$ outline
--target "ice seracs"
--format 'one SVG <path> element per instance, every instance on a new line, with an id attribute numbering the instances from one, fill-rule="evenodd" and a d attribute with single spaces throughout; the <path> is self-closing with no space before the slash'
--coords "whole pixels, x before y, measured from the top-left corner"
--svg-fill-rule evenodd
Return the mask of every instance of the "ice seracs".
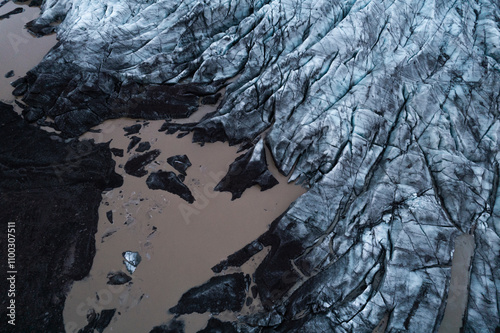
<path id="1" fill-rule="evenodd" d="M 446 303 L 454 238 L 467 232 L 474 235 L 476 243 L 465 322 L 467 331 L 494 331 L 499 324 L 499 206 L 498 202 L 499 152 L 500 30 L 497 23 L 500 12 L 497 0 L 462 1 L 305 0 L 149 1 L 104 1 L 49 0 L 44 3 L 42 16 L 29 26 L 36 32 L 50 31 L 52 22 L 63 19 L 56 29 L 60 42 L 26 78 L 16 83 L 16 91 L 30 107 L 24 113 L 30 121 L 42 121 L 47 115 L 66 136 L 75 136 L 105 119 L 121 116 L 156 118 L 183 117 L 195 111 L 200 98 L 215 95 L 229 78 L 239 75 L 228 87 L 217 111 L 192 127 L 196 142 L 227 140 L 232 144 L 252 142 L 266 130 L 265 140 L 280 171 L 311 187 L 257 242 L 272 249 L 254 274 L 264 311 L 240 318 L 233 324 L 243 331 L 270 326 L 277 333 L 328 330 L 369 332 L 388 317 L 386 331 L 438 331 Z"/>

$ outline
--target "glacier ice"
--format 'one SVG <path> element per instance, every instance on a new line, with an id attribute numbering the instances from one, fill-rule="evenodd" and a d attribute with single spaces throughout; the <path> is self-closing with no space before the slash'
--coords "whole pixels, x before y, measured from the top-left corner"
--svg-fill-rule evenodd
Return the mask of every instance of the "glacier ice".
<path id="1" fill-rule="evenodd" d="M 500 224 L 499 188 L 500 10 L 497 0 L 456 1 L 434 0 L 253 0 L 181 1 L 45 0 L 41 17 L 29 24 L 31 30 L 42 35 L 55 29 L 60 43 L 23 79 L 16 83 L 16 93 L 31 107 L 24 112 L 27 119 L 50 122 L 68 136 L 75 136 L 105 119 L 123 116 L 153 118 L 185 117 L 196 110 L 200 97 L 213 95 L 227 84 L 225 95 L 218 109 L 193 127 L 196 142 L 227 140 L 232 144 L 251 142 L 265 132 L 265 141 L 280 171 L 310 187 L 257 241 L 259 249 L 270 245 L 271 250 L 254 274 L 263 312 L 241 317 L 235 325 L 241 333 L 267 327 L 279 333 L 330 330 L 337 332 L 370 332 L 388 315 L 387 331 L 437 332 L 446 304 L 454 239 L 465 232 L 475 236 L 476 247 L 470 277 L 470 292 L 464 327 L 469 332 L 494 331 L 500 321 L 500 259 L 498 255 Z M 56 29 L 50 24 L 62 20 Z"/>

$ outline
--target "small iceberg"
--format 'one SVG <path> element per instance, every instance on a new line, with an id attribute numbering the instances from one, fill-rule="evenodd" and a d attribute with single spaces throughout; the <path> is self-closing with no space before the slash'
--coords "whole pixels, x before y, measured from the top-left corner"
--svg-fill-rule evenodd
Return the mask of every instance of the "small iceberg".
<path id="1" fill-rule="evenodd" d="M 131 274 L 135 271 L 142 259 L 138 252 L 127 251 L 122 253 L 123 256 L 125 260 L 122 262 L 125 264 L 127 271 Z"/>

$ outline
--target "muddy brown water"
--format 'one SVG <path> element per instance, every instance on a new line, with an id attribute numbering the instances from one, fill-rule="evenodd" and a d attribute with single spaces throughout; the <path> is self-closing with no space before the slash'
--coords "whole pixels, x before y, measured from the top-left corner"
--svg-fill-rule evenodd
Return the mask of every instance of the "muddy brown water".
<path id="1" fill-rule="evenodd" d="M 192 134 L 179 139 L 174 135 L 167 135 L 157 131 L 164 121 L 148 121 L 137 136 L 151 144 L 151 149 L 161 149 L 161 155 L 147 167 L 147 171 L 174 170 L 166 161 L 169 156 L 186 154 L 193 165 L 187 169 L 186 183 L 197 200 L 191 205 L 174 194 L 159 190 L 150 190 L 145 183 L 146 176 L 139 178 L 125 174 L 122 167 L 134 151 L 126 152 L 130 139 L 124 135 L 123 127 L 146 122 L 127 119 L 119 119 L 106 122 L 95 128 L 102 133 L 87 133 L 82 138 L 91 138 L 98 142 L 110 142 L 111 147 L 125 150 L 124 157 L 116 157 L 117 164 L 116 171 L 124 176 L 124 186 L 104 193 L 99 212 L 99 229 L 96 235 L 97 252 L 89 278 L 75 283 L 67 298 L 64 316 L 68 333 L 86 325 L 86 313 L 92 308 L 103 309 L 116 308 L 118 313 L 105 331 L 114 332 L 148 332 L 154 325 L 158 325 L 172 317 L 167 312 L 189 288 L 201 284 L 213 276 L 212 267 L 265 232 L 272 221 L 285 211 L 288 206 L 305 191 L 302 187 L 287 183 L 287 178 L 281 175 L 274 166 L 270 164 L 270 170 L 280 183 L 269 191 L 261 192 L 257 185 L 245 191 L 240 199 L 231 202 L 231 193 L 213 191 L 214 187 L 227 171 L 229 166 L 238 155 L 236 146 L 231 147 L 221 142 L 201 146 L 192 142 Z M 143 259 L 134 273 L 132 283 L 121 288 L 108 288 L 106 275 L 112 271 L 125 271 L 122 255 L 123 251 L 138 251 Z M 209 315 L 186 316 L 186 332 L 195 332 L 205 326 Z M 113 225 L 107 220 L 106 215 L 111 210 L 113 215 Z M 268 164 L 273 162 L 268 156 Z"/>

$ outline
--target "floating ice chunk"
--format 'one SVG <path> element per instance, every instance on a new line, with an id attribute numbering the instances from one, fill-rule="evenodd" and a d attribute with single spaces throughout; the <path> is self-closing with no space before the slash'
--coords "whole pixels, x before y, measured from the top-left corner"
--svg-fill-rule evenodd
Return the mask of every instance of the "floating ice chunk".
<path id="1" fill-rule="evenodd" d="M 126 267 L 128 272 L 131 274 L 135 271 L 142 259 L 138 252 L 127 251 L 122 253 L 123 256 L 125 260 L 123 261 Z"/>

